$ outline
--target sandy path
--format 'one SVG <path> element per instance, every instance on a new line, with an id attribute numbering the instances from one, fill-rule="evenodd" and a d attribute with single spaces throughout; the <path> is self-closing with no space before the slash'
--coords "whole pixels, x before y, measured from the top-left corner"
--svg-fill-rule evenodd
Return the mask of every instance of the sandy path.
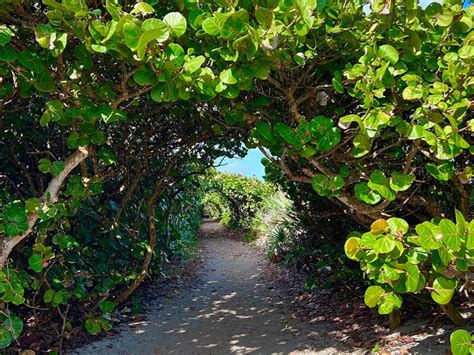
<path id="1" fill-rule="evenodd" d="M 204 264 L 195 288 L 191 289 L 179 298 L 162 301 L 148 314 L 145 321 L 132 324 L 133 328 L 123 325 L 119 335 L 106 338 L 76 350 L 76 354 L 208 354 L 253 353 L 261 354 L 278 353 L 318 353 L 325 354 L 340 353 L 343 348 L 334 340 L 326 336 L 329 329 L 316 329 L 292 317 L 291 312 L 285 304 L 283 291 L 262 277 L 266 262 L 260 253 L 240 241 L 230 238 L 224 228 L 215 222 L 209 221 L 202 226 L 203 238 L 201 245 L 202 253 L 206 254 Z"/>

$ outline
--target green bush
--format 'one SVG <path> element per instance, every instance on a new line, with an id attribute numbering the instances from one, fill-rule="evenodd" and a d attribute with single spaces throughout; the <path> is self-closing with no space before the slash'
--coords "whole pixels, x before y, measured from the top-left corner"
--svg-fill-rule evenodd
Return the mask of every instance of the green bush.
<path id="1" fill-rule="evenodd" d="M 362 271 L 375 284 L 366 290 L 364 299 L 367 306 L 371 307 L 378 307 L 379 314 L 390 314 L 395 310 L 400 309 L 403 301 L 401 295 L 409 293 L 417 293 L 428 290 L 433 300 L 444 307 L 449 304 L 455 293 L 464 291 L 469 292 L 473 287 L 470 275 L 474 266 L 474 221 L 466 222 L 462 214 L 456 210 L 456 222 L 446 219 L 437 219 L 430 222 L 424 222 L 415 226 L 414 230 L 410 230 L 408 222 L 399 218 L 379 219 L 372 224 L 370 231 L 363 234 L 355 233 L 345 242 L 345 251 L 348 257 L 360 262 Z M 462 325 L 463 321 L 457 313 L 447 308 L 443 308 L 446 312 L 457 325 Z"/>

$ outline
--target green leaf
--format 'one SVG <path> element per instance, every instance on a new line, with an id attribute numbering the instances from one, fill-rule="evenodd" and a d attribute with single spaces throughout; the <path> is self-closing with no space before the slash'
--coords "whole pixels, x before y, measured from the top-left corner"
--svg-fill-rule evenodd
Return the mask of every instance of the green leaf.
<path id="1" fill-rule="evenodd" d="M 474 350 L 474 346 L 473 344 L 474 340 L 472 335 L 466 330 L 462 329 L 457 329 L 459 330 L 454 331 L 450 336 L 451 351 L 453 355 L 467 355 L 472 354 Z"/>
<path id="2" fill-rule="evenodd" d="M 390 180 L 390 186 L 392 190 L 397 191 L 405 191 L 410 188 L 411 184 L 413 183 L 415 179 L 415 175 L 411 174 L 404 174 L 393 171 Z"/>
<path id="3" fill-rule="evenodd" d="M 450 26 L 452 22 L 454 17 L 453 14 L 444 10 L 442 14 L 437 15 L 436 23 L 437 25 L 442 27 L 446 27 Z"/>
<path id="4" fill-rule="evenodd" d="M 450 279 L 443 277 L 437 277 L 433 283 L 433 287 L 434 289 L 431 293 L 433 300 L 439 304 L 444 305 L 448 304 L 451 300 L 454 294 L 455 289 L 457 284 L 455 279 Z"/>
<path id="5" fill-rule="evenodd" d="M 175 37 L 180 37 L 186 32 L 187 26 L 187 22 L 185 18 L 181 13 L 177 12 L 171 12 L 166 15 L 163 20 L 169 27 L 171 34 L 177 36 Z"/>
<path id="6" fill-rule="evenodd" d="M 24 232 L 26 232 L 28 229 L 28 225 L 25 223 L 9 223 L 5 225 L 4 230 L 7 235 L 11 237 L 17 236 Z"/>
<path id="7" fill-rule="evenodd" d="M 98 156 L 103 160 L 105 164 L 109 165 L 114 164 L 117 160 L 116 156 L 109 150 L 105 148 L 101 148 L 98 153 Z"/>
<path id="8" fill-rule="evenodd" d="M 153 41 L 161 42 L 165 42 L 169 37 L 169 33 L 168 26 L 164 22 L 157 19 L 148 19 L 143 22 L 141 29 L 144 31 L 140 37 L 138 42 L 137 49 L 137 55 L 139 59 L 143 59 L 146 50 L 149 43 Z"/>
<path id="9" fill-rule="evenodd" d="M 355 186 L 355 194 L 357 198 L 358 199 L 370 205 L 374 205 L 380 202 L 382 198 L 378 193 L 371 190 L 366 182 L 361 182 L 363 183 L 357 183 Z"/>
<path id="10" fill-rule="evenodd" d="M 407 233 L 409 228 L 409 224 L 404 220 L 399 218 L 393 217 L 387 220 L 388 227 L 391 233 L 394 234 L 399 234 L 397 233 L 405 234 Z"/>
<path id="11" fill-rule="evenodd" d="M 443 245 L 440 242 L 442 236 L 440 230 L 437 226 L 430 222 L 424 222 L 417 225 L 415 229 L 419 236 L 419 241 L 421 246 L 428 251 L 437 249 Z"/>
<path id="12" fill-rule="evenodd" d="M 384 45 L 380 46 L 377 53 L 379 57 L 380 57 L 385 60 L 386 60 L 392 64 L 396 64 L 399 60 L 399 56 L 397 51 L 393 46 L 389 45 Z"/>
<path id="13" fill-rule="evenodd" d="M 341 137 L 340 128 L 334 127 L 334 123 L 332 119 L 328 117 L 320 115 L 313 118 L 309 123 L 310 130 L 313 136 L 316 141 L 316 145 L 319 150 L 323 151 L 327 151 L 333 148 L 340 142 Z"/>
<path id="14" fill-rule="evenodd" d="M 43 260 L 40 254 L 34 254 L 29 257 L 28 262 L 29 265 L 33 271 L 38 272 L 38 273 L 42 271 L 43 267 Z"/>
<path id="15" fill-rule="evenodd" d="M 406 276 L 407 274 L 406 286 L 407 292 L 416 292 L 418 288 L 418 284 L 420 279 L 420 272 L 417 266 L 409 263 L 408 262 L 405 266 Z"/>
<path id="16" fill-rule="evenodd" d="M 230 68 L 225 70 L 224 70 L 220 73 L 219 77 L 221 81 L 225 84 L 229 85 L 236 84 L 238 81 L 234 72 L 234 69 Z"/>
<path id="17" fill-rule="evenodd" d="M 359 252 L 363 250 L 363 246 L 360 243 L 360 238 L 356 237 L 352 237 L 346 240 L 344 247 L 345 253 L 347 256 L 349 258 L 356 261 L 360 261 L 359 260 L 358 256 Z"/>
<path id="18" fill-rule="evenodd" d="M 25 209 L 22 205 L 18 204 L 12 204 L 8 206 L 7 206 L 5 210 L 5 216 L 7 221 L 15 223 L 22 223 L 26 221 L 27 219 L 27 214 Z"/>
<path id="19" fill-rule="evenodd" d="M 79 146 L 79 142 L 80 136 L 78 132 L 72 132 L 68 137 L 66 141 L 68 148 L 73 149 L 77 148 Z"/>
<path id="20" fill-rule="evenodd" d="M 23 322 L 18 316 L 11 314 L 10 314 L 3 324 L 10 332 L 12 336 L 14 339 L 18 339 L 23 329 Z"/>
<path id="21" fill-rule="evenodd" d="M 1 46 L 0 47 L 0 60 L 7 62 L 12 62 L 16 60 L 17 58 L 17 53 L 13 47 L 8 44 L 7 45 Z"/>
<path id="22" fill-rule="evenodd" d="M 40 92 L 50 93 L 56 89 L 56 86 L 51 77 L 50 73 L 47 71 L 43 71 L 37 75 L 34 81 L 34 87 Z"/>
<path id="23" fill-rule="evenodd" d="M 460 237 L 464 236 L 465 232 L 466 234 L 466 229 L 468 225 L 466 222 L 464 215 L 460 211 L 456 209 L 455 211 L 456 229 Z"/>
<path id="24" fill-rule="evenodd" d="M 133 77 L 136 83 L 143 86 L 148 85 L 152 85 L 156 82 L 155 75 L 151 70 L 145 67 L 143 67 L 139 69 L 134 73 Z"/>
<path id="25" fill-rule="evenodd" d="M 101 326 L 99 321 L 95 319 L 87 319 L 85 323 L 85 327 L 86 329 L 90 334 L 95 335 L 101 332 Z"/>
<path id="26" fill-rule="evenodd" d="M 462 47 L 461 47 L 458 52 L 460 58 L 463 59 L 470 60 L 472 61 L 474 57 L 474 46 L 472 45 L 466 45 Z"/>
<path id="27" fill-rule="evenodd" d="M 472 220 L 469 224 L 467 230 L 466 243 L 466 247 L 469 251 L 474 250 L 474 220 Z"/>
<path id="28" fill-rule="evenodd" d="M 391 201 L 395 200 L 396 196 L 395 192 L 391 189 L 389 180 L 384 174 L 381 170 L 376 170 L 371 173 L 368 184 L 368 187 L 380 194 L 383 197 Z"/>
<path id="29" fill-rule="evenodd" d="M 220 32 L 222 37 L 225 39 L 237 39 L 244 30 L 246 30 L 246 26 L 249 21 L 249 17 L 248 13 L 245 9 L 241 9 L 233 13 L 227 17 L 223 24 Z"/>
<path id="30" fill-rule="evenodd" d="M 202 27 L 205 32 L 210 35 L 214 36 L 218 36 L 220 33 L 220 26 L 219 22 L 216 18 L 212 17 L 208 18 L 202 22 Z"/>
<path id="31" fill-rule="evenodd" d="M 426 165 L 426 171 L 436 179 L 442 181 L 449 181 L 452 177 L 454 173 L 454 164 L 451 162 L 447 161 L 436 165 L 432 163 L 427 163 Z"/>
<path id="32" fill-rule="evenodd" d="M 305 63 L 305 57 L 304 53 L 299 52 L 299 53 L 294 54 L 293 58 L 296 63 L 301 66 L 303 66 Z"/>
<path id="33" fill-rule="evenodd" d="M 45 303 L 49 303 L 52 302 L 55 292 L 53 289 L 48 289 L 45 293 L 44 292 L 43 299 Z"/>
<path id="34" fill-rule="evenodd" d="M 458 232 L 456 225 L 451 220 L 447 219 L 442 219 L 439 224 L 441 230 L 442 236 L 442 242 L 452 250 L 457 251 L 460 249 L 462 241 L 461 240 L 461 236 Z"/>
<path id="35" fill-rule="evenodd" d="M 293 129 L 287 125 L 279 122 L 275 126 L 275 128 L 277 132 L 286 142 L 290 144 L 295 145 L 297 144 L 296 139 L 296 135 Z"/>
<path id="36" fill-rule="evenodd" d="M 67 33 L 59 33 L 57 34 L 57 38 L 54 42 L 54 48 L 51 49 L 51 52 L 54 57 L 58 57 L 65 49 L 67 45 L 67 41 L 68 35 Z"/>
<path id="37" fill-rule="evenodd" d="M 205 57 L 201 55 L 188 60 L 184 65 L 184 70 L 188 73 L 190 74 L 196 72 L 202 65 L 205 61 Z"/>
<path id="38" fill-rule="evenodd" d="M 364 299 L 365 304 L 370 308 L 374 308 L 378 303 L 385 293 L 385 291 L 379 286 L 369 286 L 365 292 Z"/>
<path id="39" fill-rule="evenodd" d="M 92 143 L 99 145 L 103 144 L 105 143 L 107 138 L 106 137 L 103 131 L 95 130 L 97 131 L 93 131 L 91 135 L 91 139 Z"/>
<path id="40" fill-rule="evenodd" d="M 398 309 L 400 308 L 402 304 L 402 300 L 400 296 L 394 293 L 387 293 L 382 297 L 378 310 L 379 314 L 383 314 L 385 315 L 389 314 L 393 312 L 393 310 Z"/>
<path id="41" fill-rule="evenodd" d="M 255 12 L 255 14 L 256 18 L 259 23 L 267 28 L 271 27 L 272 24 L 274 19 L 274 13 L 270 10 L 266 8 L 262 7 L 258 7 Z"/>
<path id="42" fill-rule="evenodd" d="M 99 304 L 99 306 L 100 310 L 105 313 L 111 313 L 115 308 L 115 303 L 110 301 L 104 301 Z"/>
<path id="43" fill-rule="evenodd" d="M 50 172 L 52 176 L 57 176 L 64 170 L 65 166 L 63 162 L 61 161 L 55 161 L 52 165 L 49 171 Z"/>
<path id="44" fill-rule="evenodd" d="M 332 84 L 337 93 L 344 93 L 344 87 L 341 80 L 335 77 L 332 80 Z"/>
<path id="45" fill-rule="evenodd" d="M 377 253 L 381 254 L 385 254 L 391 252 L 395 247 L 395 241 L 394 237 L 388 234 L 384 235 L 383 235 L 376 240 L 374 244 L 373 248 Z"/>
<path id="46" fill-rule="evenodd" d="M 399 258 L 403 255 L 405 250 L 404 246 L 400 241 L 396 240 L 396 244 L 394 249 L 388 255 L 388 256 L 391 260 L 395 260 Z"/>
<path id="47" fill-rule="evenodd" d="M 92 43 L 91 47 L 93 50 L 94 51 L 100 53 L 106 53 L 107 51 L 107 47 L 103 45 L 93 44 Z"/>
<path id="48" fill-rule="evenodd" d="M 61 250 L 67 249 L 75 245 L 75 240 L 72 236 L 68 235 L 63 234 L 65 233 L 60 232 L 60 233 L 55 234 L 52 239 L 53 244 L 54 244 L 59 246 Z"/>
<path id="49" fill-rule="evenodd" d="M 28 198 L 25 203 L 25 207 L 28 212 L 33 212 L 37 210 L 40 206 L 40 200 L 37 198 Z"/>
<path id="50" fill-rule="evenodd" d="M 404 99 L 408 101 L 415 101 L 421 99 L 423 96 L 423 86 L 421 85 L 415 85 L 413 86 L 409 86 L 404 89 L 402 93 L 403 100 Z"/>
<path id="51" fill-rule="evenodd" d="M 13 36 L 14 35 L 11 29 L 5 25 L 3 24 L 1 25 L 0 26 L 0 46 L 3 46 L 9 42 Z"/>
<path id="52" fill-rule="evenodd" d="M 314 146 L 309 145 L 305 145 L 303 148 L 303 150 L 301 152 L 301 156 L 304 158 L 308 158 L 315 155 L 318 151 Z"/>
<path id="53" fill-rule="evenodd" d="M 149 4 L 145 2 L 138 2 L 134 7 L 130 13 L 132 14 L 136 14 L 139 13 L 143 15 L 153 14 L 155 11 L 153 7 Z"/>
<path id="54" fill-rule="evenodd" d="M 131 21 L 126 21 L 123 28 L 124 39 L 125 43 L 130 49 L 135 50 L 138 45 L 141 33 L 140 27 L 133 22 Z"/>
<path id="55" fill-rule="evenodd" d="M 432 2 L 426 7 L 425 11 L 426 15 L 430 17 L 434 17 L 436 16 L 443 11 L 443 8 L 440 3 L 436 2 Z"/>
<path id="56" fill-rule="evenodd" d="M 259 122 L 256 123 L 256 128 L 258 132 L 262 137 L 271 142 L 274 141 L 274 137 L 273 135 L 271 126 L 268 123 L 259 121 Z"/>
<path id="57" fill-rule="evenodd" d="M 57 122 L 61 120 L 64 116 L 64 108 L 63 104 L 60 100 L 56 99 L 50 101 L 46 104 L 46 108 L 40 120 L 40 124 L 43 128 L 45 126 L 51 121 Z"/>
<path id="58" fill-rule="evenodd" d="M 1 326 L 0 329 L 0 350 L 9 346 L 13 340 L 13 337 L 11 332 L 3 326 Z"/>
<path id="59" fill-rule="evenodd" d="M 332 196 L 336 190 L 334 185 L 332 181 L 322 174 L 318 174 L 313 178 L 311 183 L 314 190 L 321 196 Z"/>
<path id="60" fill-rule="evenodd" d="M 36 26 L 35 31 L 35 36 L 36 40 L 41 47 L 44 48 L 49 49 L 49 48 L 51 44 L 51 36 L 54 32 L 54 36 L 56 36 L 55 30 L 53 28 L 50 24 L 45 24 L 41 23 Z"/>
<path id="61" fill-rule="evenodd" d="M 384 264 L 382 268 L 383 280 L 384 278 L 385 282 L 390 282 L 398 280 L 401 276 L 398 269 L 395 268 L 388 264 Z"/>
<path id="62" fill-rule="evenodd" d="M 51 303 L 53 307 L 57 307 L 63 302 L 64 298 L 63 294 L 60 292 L 56 292 L 54 295 Z"/>

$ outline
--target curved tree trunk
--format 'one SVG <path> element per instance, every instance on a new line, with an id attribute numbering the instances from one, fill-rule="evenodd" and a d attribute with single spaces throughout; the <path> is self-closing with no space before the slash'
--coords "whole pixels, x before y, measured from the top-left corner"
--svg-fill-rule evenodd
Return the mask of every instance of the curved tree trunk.
<path id="1" fill-rule="evenodd" d="M 86 159 L 89 154 L 89 150 L 88 147 L 79 147 L 72 155 L 67 158 L 64 164 L 65 166 L 63 170 L 60 174 L 52 178 L 48 185 L 47 189 L 40 199 L 40 208 L 46 205 L 54 205 L 58 200 L 58 196 L 61 188 L 69 174 L 82 162 Z M 27 220 L 28 230 L 16 237 L 0 236 L 0 270 L 7 264 L 10 255 L 15 246 L 31 234 L 34 226 L 39 218 L 39 214 L 37 212 L 29 213 Z"/>
<path id="2" fill-rule="evenodd" d="M 147 274 L 148 268 L 151 262 L 153 255 L 154 248 L 155 248 L 157 243 L 156 232 L 154 204 L 156 199 L 149 198 L 147 202 L 148 219 L 149 229 L 149 241 L 147 247 L 147 251 L 144 259 L 142 265 L 140 274 L 134 281 L 115 301 L 116 304 L 120 304 L 129 298 L 131 294 L 135 291 L 145 278 Z"/>
<path id="3" fill-rule="evenodd" d="M 165 187 L 166 179 L 169 175 L 171 169 L 174 165 L 179 155 L 177 155 L 169 161 L 163 173 L 156 182 L 152 195 L 148 198 L 146 203 L 148 216 L 149 232 L 149 239 L 145 256 L 142 265 L 140 274 L 126 290 L 115 299 L 115 304 L 120 304 L 130 297 L 130 296 L 144 280 L 147 274 L 149 266 L 152 260 L 154 249 L 157 243 L 156 233 L 155 214 L 154 206 L 158 198 Z"/>

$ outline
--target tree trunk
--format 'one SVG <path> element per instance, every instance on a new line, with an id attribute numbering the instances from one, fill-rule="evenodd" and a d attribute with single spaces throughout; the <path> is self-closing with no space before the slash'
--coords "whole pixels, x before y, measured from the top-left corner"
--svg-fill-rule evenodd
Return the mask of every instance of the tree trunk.
<path id="1" fill-rule="evenodd" d="M 117 305 L 124 302 L 138 287 L 144 280 L 147 274 L 149 266 L 152 260 L 154 249 L 157 243 L 154 206 L 158 198 L 165 186 L 166 179 L 169 175 L 171 169 L 174 165 L 179 156 L 177 155 L 169 161 L 163 173 L 156 182 L 153 193 L 149 198 L 146 203 L 148 215 L 149 231 L 149 241 L 147 247 L 147 251 L 142 265 L 140 274 L 134 281 L 115 301 Z"/>
<path id="2" fill-rule="evenodd" d="M 149 227 L 149 241 L 147 247 L 147 251 L 142 265 L 140 274 L 134 281 L 115 301 L 116 305 L 122 303 L 129 298 L 131 294 L 135 291 L 145 278 L 147 274 L 149 266 L 152 260 L 154 248 L 156 247 L 157 242 L 156 233 L 156 229 L 154 212 L 154 205 L 156 197 L 154 201 L 151 197 L 147 202 L 148 219 Z"/>
<path id="3" fill-rule="evenodd" d="M 457 327 L 461 327 L 465 325 L 466 321 L 451 303 L 449 303 L 445 305 L 440 305 L 441 308 L 444 312 L 452 321 Z"/>
<path id="4" fill-rule="evenodd" d="M 401 323 L 400 315 L 400 311 L 398 308 L 397 310 L 393 310 L 393 312 L 389 314 L 389 329 L 392 331 L 399 327 Z"/>
<path id="5" fill-rule="evenodd" d="M 88 147 L 79 147 L 72 155 L 67 158 L 64 164 L 65 166 L 63 170 L 58 176 L 52 178 L 45 193 L 40 197 L 40 208 L 46 205 L 54 205 L 58 200 L 58 196 L 61 188 L 68 175 L 82 162 L 86 159 L 89 154 Z M 0 270 L 7 264 L 10 255 L 15 246 L 31 234 L 33 228 L 39 217 L 37 212 L 29 213 L 27 220 L 28 230 L 16 237 L 0 236 Z"/>

